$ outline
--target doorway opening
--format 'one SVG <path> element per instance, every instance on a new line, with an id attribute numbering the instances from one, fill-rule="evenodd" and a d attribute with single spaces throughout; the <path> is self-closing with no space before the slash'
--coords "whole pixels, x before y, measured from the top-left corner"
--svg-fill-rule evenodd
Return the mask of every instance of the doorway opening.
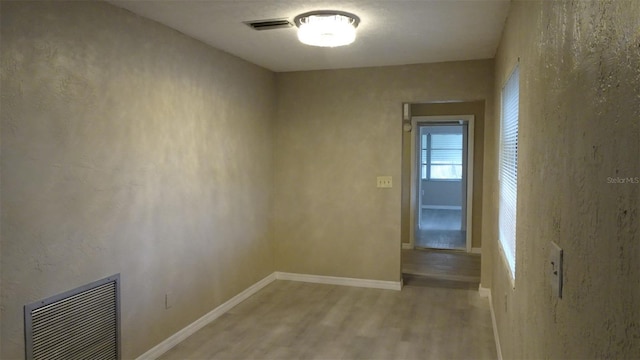
<path id="1" fill-rule="evenodd" d="M 412 118 L 412 149 L 411 222 L 412 228 L 410 240 L 412 248 L 425 249 L 452 250 L 471 252 L 471 220 L 473 175 L 472 170 L 474 117 L 470 116 L 421 116 Z"/>

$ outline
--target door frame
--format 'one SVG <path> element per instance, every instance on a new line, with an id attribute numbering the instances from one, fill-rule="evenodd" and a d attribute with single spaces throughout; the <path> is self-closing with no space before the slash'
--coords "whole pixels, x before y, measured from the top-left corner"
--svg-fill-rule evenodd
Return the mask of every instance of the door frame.
<path id="1" fill-rule="evenodd" d="M 418 143 L 417 138 L 419 135 L 418 124 L 427 123 L 460 124 L 462 120 L 467 122 L 467 142 L 466 146 L 467 150 L 466 176 L 466 202 L 465 206 L 466 220 L 466 253 L 472 252 L 472 235 L 473 229 L 472 225 L 473 205 L 473 175 L 474 157 L 475 119 L 475 115 L 445 115 L 441 116 L 411 116 L 412 131 L 411 142 L 411 175 L 410 216 L 410 240 L 409 244 L 411 249 L 415 248 L 416 219 L 417 183 L 417 149 Z"/>

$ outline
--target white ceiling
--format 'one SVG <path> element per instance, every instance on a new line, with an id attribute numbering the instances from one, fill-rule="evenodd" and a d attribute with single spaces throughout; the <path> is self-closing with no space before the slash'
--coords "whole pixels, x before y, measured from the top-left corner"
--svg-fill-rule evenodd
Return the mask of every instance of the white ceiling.
<path id="1" fill-rule="evenodd" d="M 288 0 L 109 0 L 109 2 L 143 16 L 157 21 L 222 50 L 276 72 L 395 65 L 492 58 L 495 54 L 511 0 L 324 0 L 320 1 Z M 292 22 L 296 15 L 313 10 L 339 10 L 354 13 L 361 18 L 356 42 L 349 46 L 334 48 L 320 48 L 303 45 L 297 41 L 296 28 L 256 31 L 242 22 L 253 20 L 287 18 Z"/>

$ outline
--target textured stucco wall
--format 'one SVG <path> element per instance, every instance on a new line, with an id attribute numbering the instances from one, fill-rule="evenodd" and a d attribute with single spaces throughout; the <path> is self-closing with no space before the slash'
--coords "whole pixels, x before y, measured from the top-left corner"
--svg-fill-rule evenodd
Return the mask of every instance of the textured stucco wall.
<path id="1" fill-rule="evenodd" d="M 518 177 L 517 277 L 513 289 L 500 254 L 494 251 L 492 296 L 504 359 L 593 359 L 597 358 L 640 359 L 640 184 L 636 182 L 640 172 L 640 1 L 617 1 L 565 1 L 545 2 L 517 1 L 513 3 L 496 60 L 496 106 L 499 106 L 500 88 L 520 57 L 520 125 Z M 550 240 L 564 248 L 564 290 L 562 299 L 553 298 L 549 284 L 548 257 Z M 496 152 L 486 170 L 496 175 Z M 496 225 L 495 211 L 486 211 L 484 217 Z"/>
<path id="2" fill-rule="evenodd" d="M 268 215 L 272 182 L 272 133 L 275 110 L 275 74 L 211 48 L 160 25 L 104 3 L 93 2 L 1 2 L 2 85 L 1 96 L 2 298 L 2 360 L 24 357 L 22 305 L 118 272 L 122 275 L 123 358 L 134 358 L 275 270 L 268 234 Z M 173 308 L 164 309 L 164 296 L 168 291 L 173 297 Z"/>
<path id="3" fill-rule="evenodd" d="M 490 99 L 492 95 L 493 60 L 473 61 L 390 67 L 284 73 L 278 74 L 278 110 L 276 130 L 276 159 L 273 232 L 277 266 L 281 271 L 395 281 L 400 279 L 401 222 L 402 116 L 402 102 L 418 103 L 437 101 Z M 376 177 L 380 175 L 393 175 L 393 189 L 376 189 Z"/>

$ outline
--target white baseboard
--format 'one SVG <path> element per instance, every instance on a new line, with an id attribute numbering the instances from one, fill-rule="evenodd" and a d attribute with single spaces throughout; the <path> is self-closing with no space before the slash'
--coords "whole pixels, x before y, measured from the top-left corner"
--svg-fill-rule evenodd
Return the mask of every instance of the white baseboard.
<path id="1" fill-rule="evenodd" d="M 277 280 L 285 280 L 334 285 L 348 286 L 394 290 L 402 290 L 402 282 L 376 280 L 351 278 L 327 276 L 313 275 L 280 272 L 276 272 L 275 276 Z"/>
<path id="2" fill-rule="evenodd" d="M 422 205 L 421 208 L 424 209 L 444 210 L 462 210 L 462 207 L 460 206 L 439 205 Z"/>
<path id="3" fill-rule="evenodd" d="M 213 321 L 272 282 L 276 280 L 275 272 L 256 283 L 203 316 L 149 350 L 137 358 L 137 360 L 148 360 L 156 359 L 187 338 Z"/>
<path id="4" fill-rule="evenodd" d="M 485 288 L 480 285 L 479 288 L 479 293 L 481 297 L 488 297 L 489 302 L 494 336 L 497 354 L 498 360 L 503 360 L 502 354 L 499 336 L 495 314 L 491 294 L 491 288 Z"/>
<path id="5" fill-rule="evenodd" d="M 138 357 L 136 360 L 155 360 L 184 340 L 216 319 L 269 284 L 276 280 L 287 280 L 314 283 L 361 287 L 394 290 L 402 290 L 402 281 L 397 281 L 399 282 L 326 276 L 299 274 L 282 272 L 274 272 L 214 309 L 200 318 L 179 331 Z"/>
<path id="6" fill-rule="evenodd" d="M 410 250 L 414 249 L 414 245 L 413 247 L 412 244 L 408 243 L 402 243 L 402 249 L 405 250 Z M 481 248 L 473 247 L 470 252 L 470 253 L 477 254 L 481 254 Z"/>

